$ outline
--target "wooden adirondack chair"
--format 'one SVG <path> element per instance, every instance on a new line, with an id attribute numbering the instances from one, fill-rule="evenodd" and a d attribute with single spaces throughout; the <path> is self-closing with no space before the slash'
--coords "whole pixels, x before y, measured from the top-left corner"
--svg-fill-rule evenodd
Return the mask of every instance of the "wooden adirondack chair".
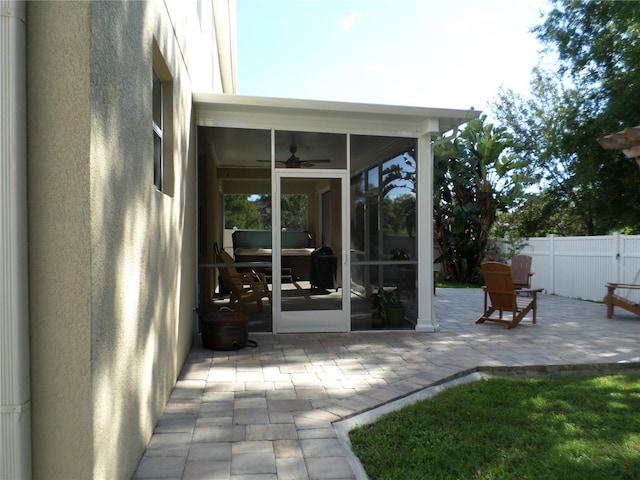
<path id="1" fill-rule="evenodd" d="M 640 315 L 640 304 L 634 302 L 622 296 L 615 293 L 616 289 L 635 290 L 640 289 L 640 285 L 636 284 L 608 283 L 606 284 L 607 292 L 603 300 L 607 306 L 607 318 L 612 318 L 614 311 L 614 306 L 617 306 L 637 315 Z"/>
<path id="2" fill-rule="evenodd" d="M 221 276 L 225 284 L 231 292 L 229 306 L 241 312 L 247 304 L 256 302 L 258 310 L 262 311 L 263 305 L 262 300 L 266 299 L 271 303 L 271 293 L 269 289 L 265 274 L 253 272 L 243 273 L 238 272 L 233 265 L 234 261 L 230 254 L 224 251 L 220 251 L 217 245 L 215 245 L 216 263 L 230 264 L 228 266 L 218 267 Z"/>
<path id="3" fill-rule="evenodd" d="M 514 287 L 519 288 L 530 288 L 531 286 L 530 282 L 533 275 L 531 271 L 532 257 L 527 255 L 514 255 L 511 260 L 511 270 Z"/>
<path id="4" fill-rule="evenodd" d="M 544 289 L 516 289 L 513 282 L 511 268 L 507 265 L 495 262 L 486 262 L 481 267 L 485 278 L 484 295 L 484 313 L 475 323 L 481 323 L 491 321 L 506 324 L 509 329 L 516 327 L 528 312 L 532 311 L 532 323 L 536 324 L 537 294 Z M 503 312 L 511 312 L 510 318 L 503 318 Z M 498 317 L 491 316 L 498 311 Z"/>

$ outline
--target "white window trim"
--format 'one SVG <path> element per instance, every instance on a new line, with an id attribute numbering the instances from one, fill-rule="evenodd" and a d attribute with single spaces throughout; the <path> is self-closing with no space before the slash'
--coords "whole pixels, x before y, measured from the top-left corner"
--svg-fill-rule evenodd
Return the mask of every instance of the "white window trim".
<path id="1" fill-rule="evenodd" d="M 164 108 L 164 82 L 154 65 L 152 69 L 153 81 L 153 85 L 152 89 L 156 89 L 156 78 L 157 78 L 160 91 L 159 94 L 160 101 L 159 112 L 155 112 L 155 101 L 153 102 L 152 123 L 152 130 L 154 134 L 153 151 L 153 163 L 154 185 L 159 191 L 163 191 L 164 183 Z M 160 141 L 159 152 L 156 153 L 155 135 L 157 135 Z M 160 119 L 160 126 L 156 122 L 156 113 L 159 113 Z M 159 165 L 156 165 L 156 155 L 159 153 Z M 158 93 L 153 90 L 152 95 L 154 99 Z M 158 170 L 156 173 L 156 167 Z"/>

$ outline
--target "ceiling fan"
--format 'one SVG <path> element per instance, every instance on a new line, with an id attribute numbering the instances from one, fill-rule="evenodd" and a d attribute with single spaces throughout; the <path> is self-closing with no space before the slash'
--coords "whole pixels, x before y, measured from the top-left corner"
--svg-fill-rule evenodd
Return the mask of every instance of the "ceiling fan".
<path id="1" fill-rule="evenodd" d="M 326 159 L 302 160 L 295 155 L 297 151 L 297 146 L 292 144 L 289 149 L 291 156 L 286 160 L 276 160 L 277 163 L 284 164 L 288 168 L 300 168 L 303 164 L 307 167 L 313 167 L 317 163 L 330 163 L 332 160 Z M 270 162 L 270 160 L 256 160 L 259 162 Z"/>

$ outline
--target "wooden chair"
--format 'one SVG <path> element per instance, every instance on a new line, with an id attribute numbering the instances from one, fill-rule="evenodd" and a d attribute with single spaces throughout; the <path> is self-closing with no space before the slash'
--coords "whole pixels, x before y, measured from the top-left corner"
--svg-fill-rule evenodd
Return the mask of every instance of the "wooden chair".
<path id="1" fill-rule="evenodd" d="M 532 257 L 527 255 L 514 255 L 511 260 L 511 270 L 513 283 L 515 288 L 531 288 L 531 277 L 534 275 L 531 271 Z"/>
<path id="2" fill-rule="evenodd" d="M 484 313 L 475 323 L 490 321 L 506 324 L 509 329 L 516 327 L 529 311 L 532 311 L 532 323 L 536 324 L 537 294 L 544 289 L 516 289 L 513 283 L 511 268 L 507 265 L 495 262 L 487 262 L 481 266 L 486 284 L 483 288 L 484 294 Z M 503 319 L 503 312 L 511 312 L 511 319 Z M 496 312 L 500 313 L 497 318 L 491 316 Z"/>
<path id="3" fill-rule="evenodd" d="M 229 306 L 241 312 L 247 304 L 256 302 L 258 310 L 261 312 L 263 307 L 262 300 L 266 299 L 271 303 L 271 293 L 269 289 L 265 274 L 253 272 L 243 273 L 238 272 L 233 265 L 234 261 L 232 257 L 225 251 L 220 251 L 216 243 L 214 249 L 216 256 L 216 263 L 228 264 L 228 266 L 218 267 L 221 276 L 225 284 L 231 292 Z"/>
<path id="4" fill-rule="evenodd" d="M 637 315 L 640 315 L 640 305 L 629 300 L 621 296 L 615 294 L 615 290 L 618 289 L 635 290 L 640 289 L 640 285 L 634 284 L 610 283 L 606 283 L 607 293 L 603 300 L 607 306 L 607 318 L 612 318 L 614 311 L 614 305 L 622 308 Z"/>

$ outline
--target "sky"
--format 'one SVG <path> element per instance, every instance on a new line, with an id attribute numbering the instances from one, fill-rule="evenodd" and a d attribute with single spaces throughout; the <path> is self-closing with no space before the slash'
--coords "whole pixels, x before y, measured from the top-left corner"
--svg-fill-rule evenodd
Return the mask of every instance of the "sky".
<path id="1" fill-rule="evenodd" d="M 538 61 L 541 48 L 530 28 L 540 22 L 540 13 L 549 7 L 545 0 L 237 0 L 237 39 L 238 45 L 237 94 L 248 95 L 429 107 L 483 110 L 490 115 L 489 106 L 501 86 L 527 95 L 531 70 Z"/>

